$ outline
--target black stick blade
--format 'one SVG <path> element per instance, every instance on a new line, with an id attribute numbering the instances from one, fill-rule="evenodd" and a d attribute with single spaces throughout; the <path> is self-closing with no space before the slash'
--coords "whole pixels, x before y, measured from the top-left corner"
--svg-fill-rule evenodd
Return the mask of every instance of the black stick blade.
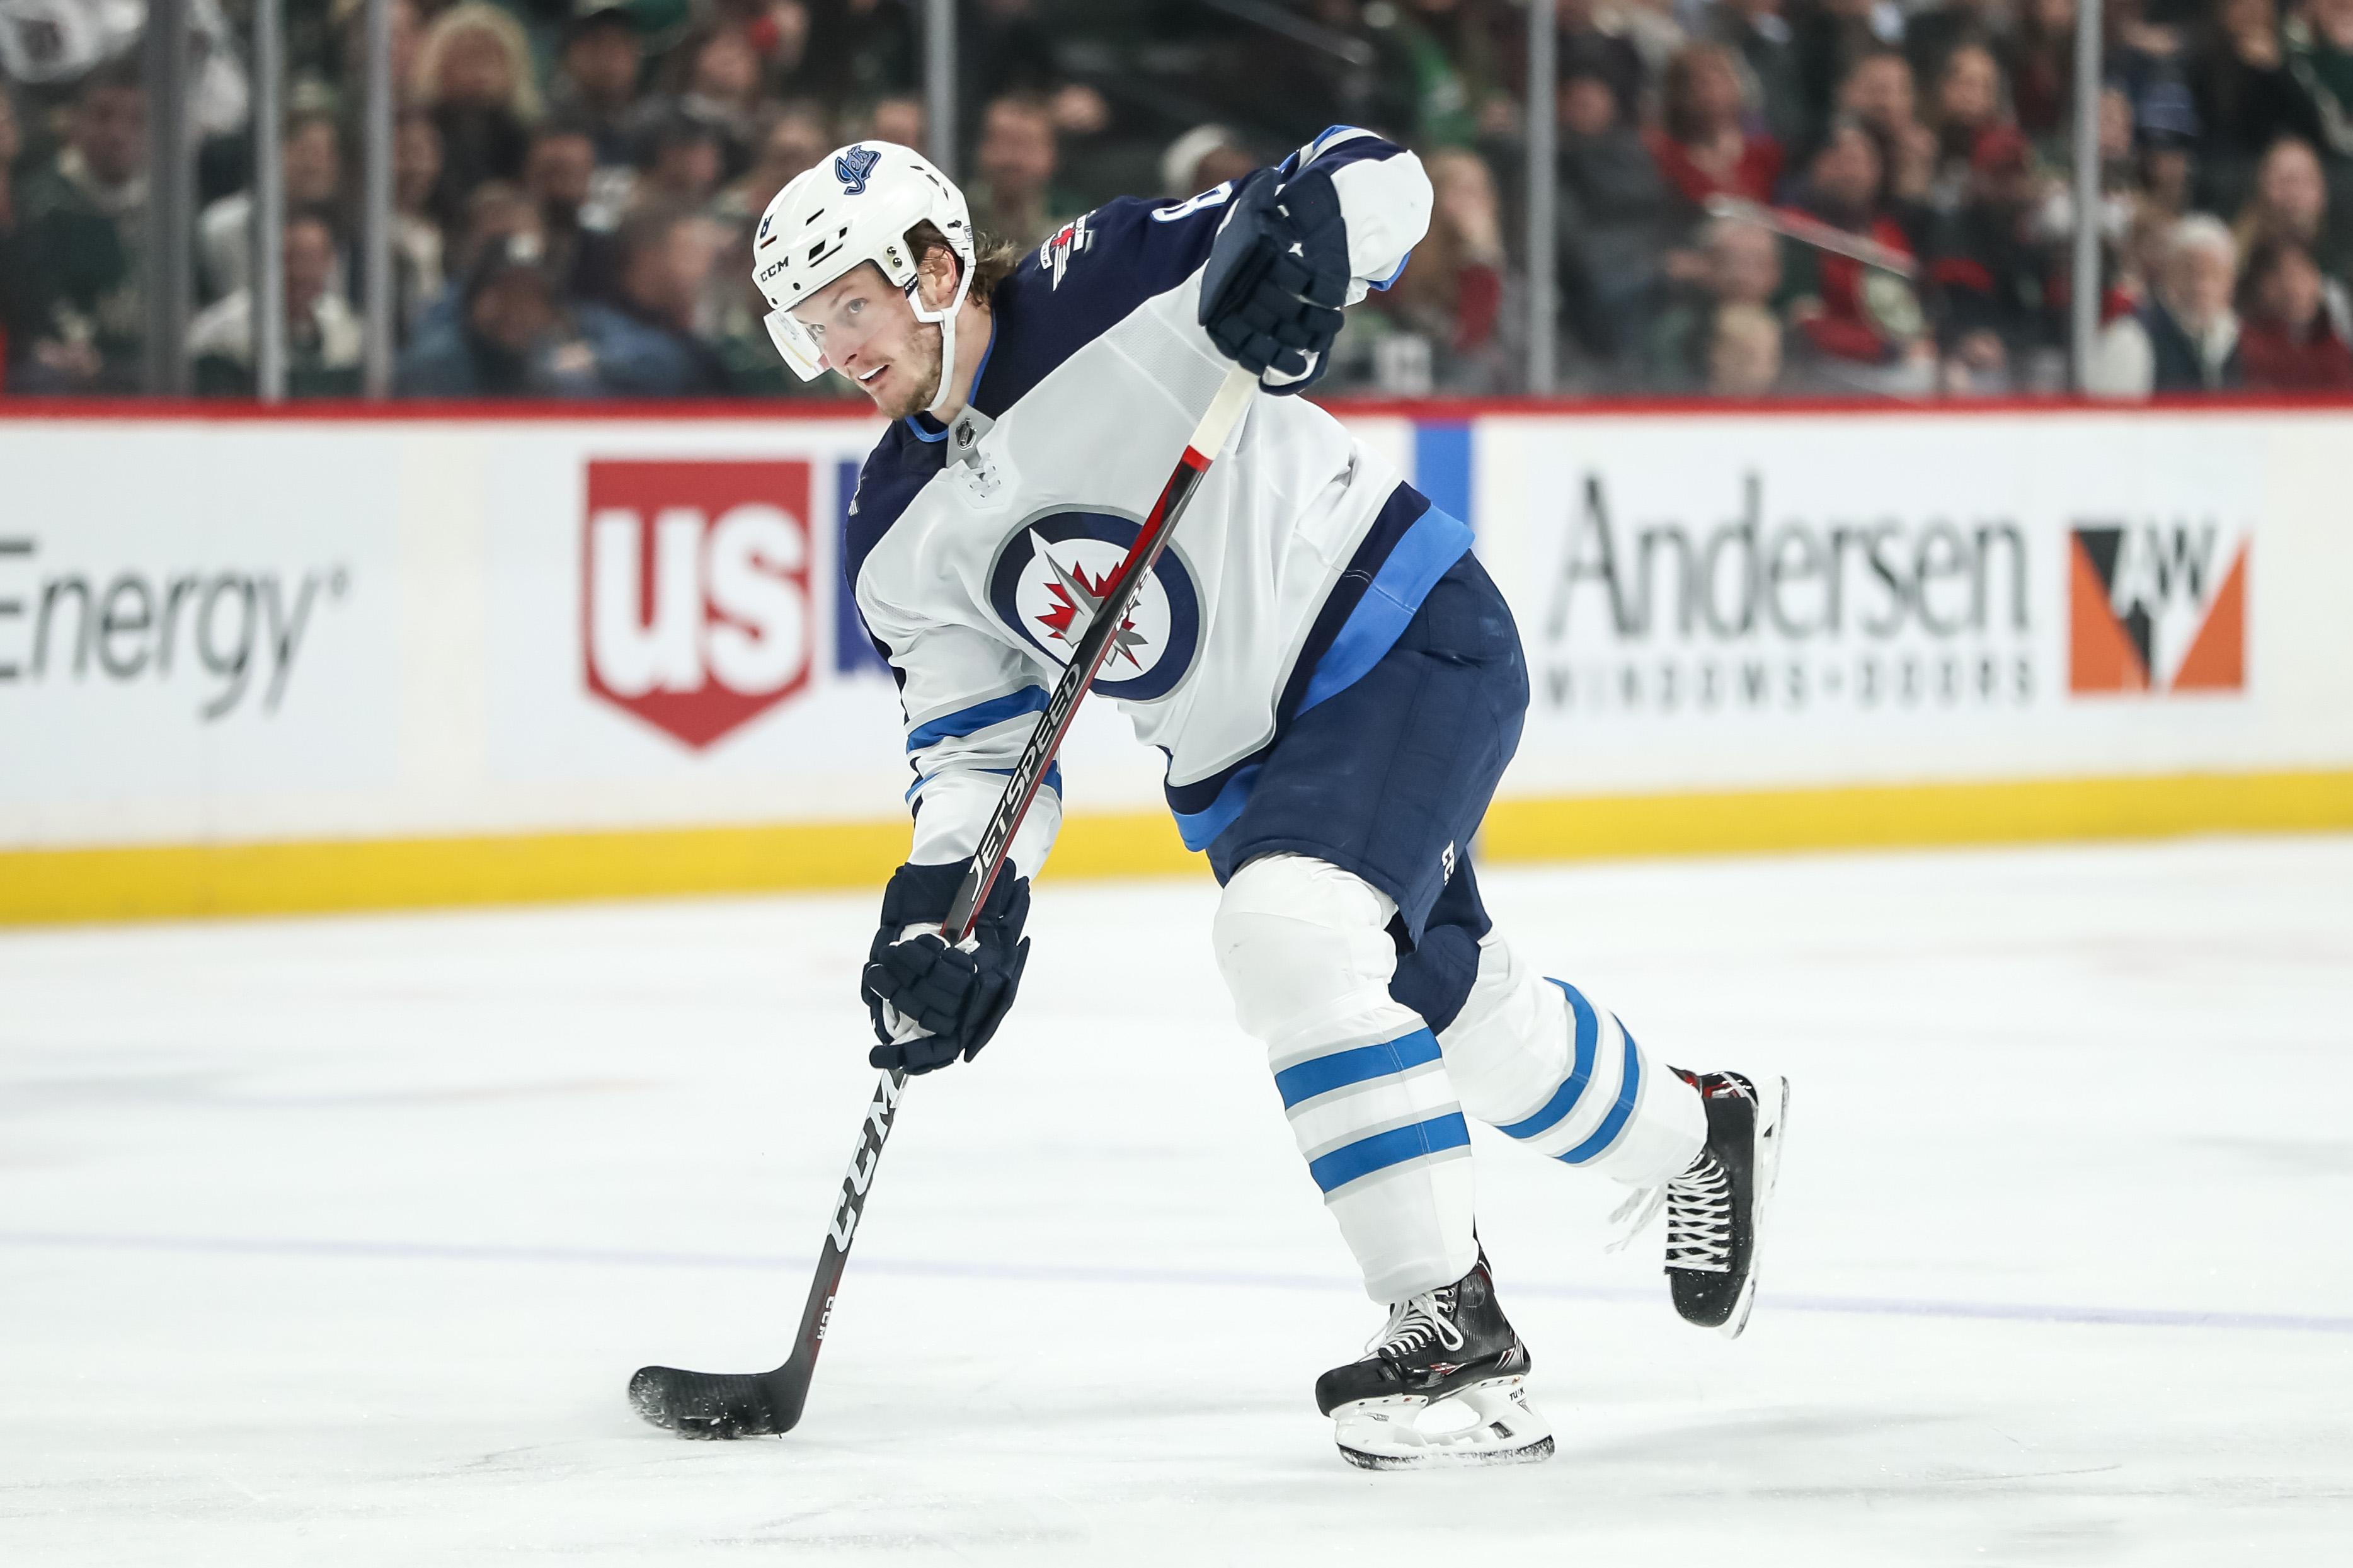
<path id="1" fill-rule="evenodd" d="M 723 1439 L 783 1433 L 794 1423 L 783 1417 L 770 1394 L 767 1377 L 753 1374 L 712 1374 L 660 1366 L 640 1368 L 630 1380 L 628 1394 L 633 1407 L 647 1422 L 689 1438 Z"/>

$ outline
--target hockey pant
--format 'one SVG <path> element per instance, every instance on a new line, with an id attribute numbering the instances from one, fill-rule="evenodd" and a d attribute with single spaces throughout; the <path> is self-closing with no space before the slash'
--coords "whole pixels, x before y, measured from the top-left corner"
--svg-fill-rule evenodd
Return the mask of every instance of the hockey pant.
<path id="1" fill-rule="evenodd" d="M 1363 879 L 1314 858 L 1279 853 L 1251 861 L 1229 879 L 1215 921 L 1212 939 L 1243 1030 L 1263 1044 L 1298 1145 L 1377 1302 L 1389 1304 L 1460 1279 L 1477 1261 L 1467 1111 L 1540 1154 L 1638 1186 L 1657 1186 L 1688 1168 L 1705 1141 L 1704 1113 L 1695 1089 L 1650 1058 L 1614 1016 L 1571 985 L 1536 974 L 1492 931 L 1479 941 L 1476 975 L 1460 1009 L 1440 1032 L 1389 993 L 1398 958 L 1389 928 L 1397 906 Z"/>

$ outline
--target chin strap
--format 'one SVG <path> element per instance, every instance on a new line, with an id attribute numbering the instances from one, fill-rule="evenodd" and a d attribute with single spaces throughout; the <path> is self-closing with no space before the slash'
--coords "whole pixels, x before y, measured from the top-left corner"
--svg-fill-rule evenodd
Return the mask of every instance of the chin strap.
<path id="1" fill-rule="evenodd" d="M 938 419 L 944 407 L 951 401 L 951 390 L 955 363 L 955 321 L 970 288 L 972 267 L 963 264 L 955 293 L 944 309 L 937 312 L 925 311 L 921 302 L 921 275 L 908 285 L 907 297 L 918 321 L 939 327 L 941 333 L 940 370 L 937 384 L 924 412 Z"/>

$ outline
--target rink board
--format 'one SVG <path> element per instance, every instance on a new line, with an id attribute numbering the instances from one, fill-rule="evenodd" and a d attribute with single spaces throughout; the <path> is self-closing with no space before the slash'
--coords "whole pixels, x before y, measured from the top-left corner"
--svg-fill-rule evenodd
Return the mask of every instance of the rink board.
<path id="1" fill-rule="evenodd" d="M 104 918 L 870 883 L 903 853 L 906 771 L 892 687 L 840 590 L 838 536 L 875 423 L 859 417 L 533 410 L 523 416 L 83 416 L 0 421 L 0 921 Z M 1485 837 L 1494 858 L 2353 826 L 2353 674 L 2342 602 L 2353 563 L 2340 477 L 2353 410 L 1609 413 L 1491 405 L 1355 412 L 1351 424 L 1444 506 L 1470 519 L 1528 645 L 1533 697 L 1525 735 Z M 1158 805 L 1157 760 L 1101 704 L 1084 713 L 1064 759 L 1071 817 L 1054 865 L 1065 876 L 1182 869 L 1189 861 Z"/>

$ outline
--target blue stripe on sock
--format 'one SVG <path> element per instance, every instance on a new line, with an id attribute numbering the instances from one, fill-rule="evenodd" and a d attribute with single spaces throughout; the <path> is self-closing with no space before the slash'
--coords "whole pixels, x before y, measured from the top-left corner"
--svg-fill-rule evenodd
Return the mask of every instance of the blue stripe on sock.
<path id="1" fill-rule="evenodd" d="M 1467 1123 L 1458 1111 L 1358 1140 L 1310 1163 L 1310 1173 L 1325 1194 L 1360 1177 L 1420 1157 L 1469 1144 Z"/>
<path id="2" fill-rule="evenodd" d="M 1599 1155 L 1613 1143 L 1630 1119 L 1638 1096 L 1640 1078 L 1640 1051 L 1632 1036 L 1623 1028 L 1622 1020 L 1620 1026 L 1625 1042 L 1620 1089 L 1616 1102 L 1589 1138 L 1557 1157 L 1566 1163 L 1583 1163 Z"/>
<path id="3" fill-rule="evenodd" d="M 1552 1128 L 1575 1108 L 1590 1080 L 1598 1035 L 1598 1018 L 1589 1002 L 1574 987 L 1555 978 L 1551 983 L 1560 987 L 1568 999 L 1574 1016 L 1575 1056 L 1571 1072 L 1546 1103 L 1528 1119 L 1499 1129 L 1508 1135 L 1519 1139 L 1532 1138 Z"/>
<path id="4" fill-rule="evenodd" d="M 1437 1058 L 1441 1052 L 1434 1035 L 1426 1026 L 1387 1042 L 1346 1049 L 1303 1062 L 1274 1075 L 1286 1111 L 1302 1101 L 1336 1089 L 1405 1071 Z"/>

